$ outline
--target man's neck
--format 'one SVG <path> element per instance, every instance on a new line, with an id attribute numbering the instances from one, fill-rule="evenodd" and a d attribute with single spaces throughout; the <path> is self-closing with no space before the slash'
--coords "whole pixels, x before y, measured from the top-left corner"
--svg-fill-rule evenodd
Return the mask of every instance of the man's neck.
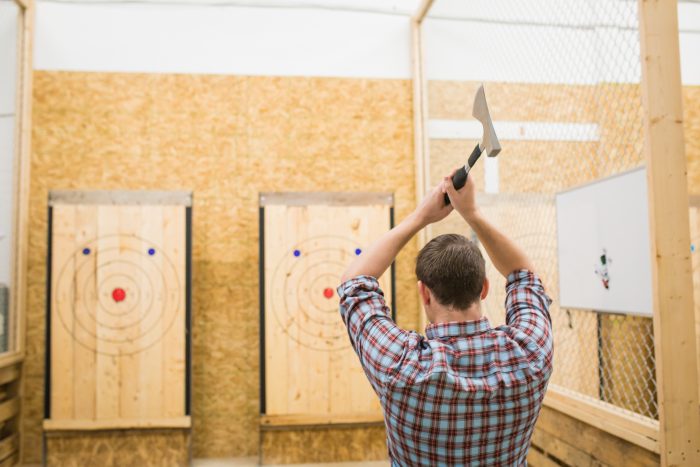
<path id="1" fill-rule="evenodd" d="M 432 323 L 434 324 L 447 322 L 470 321 L 475 321 L 482 318 L 481 308 L 479 303 L 475 303 L 467 309 L 461 310 L 445 308 L 441 308 L 437 310 L 434 310 Z"/>

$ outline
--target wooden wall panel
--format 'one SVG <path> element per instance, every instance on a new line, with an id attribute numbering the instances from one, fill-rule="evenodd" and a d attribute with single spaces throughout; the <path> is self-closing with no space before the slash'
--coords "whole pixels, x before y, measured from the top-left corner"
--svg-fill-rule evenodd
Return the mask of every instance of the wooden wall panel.
<path id="1" fill-rule="evenodd" d="M 281 204 L 264 205 L 264 262 L 265 382 L 265 414 L 269 417 L 281 415 L 338 417 L 360 414 L 382 419 L 379 401 L 368 381 L 347 336 L 347 331 L 338 316 L 336 288 L 347 265 L 375 240 L 390 229 L 390 206 L 349 201 L 349 205 L 335 206 L 316 200 L 309 200 L 302 194 L 283 194 Z M 390 306 L 393 292 L 389 271 L 380 278 L 380 285 Z"/>
<path id="2" fill-rule="evenodd" d="M 327 463 L 380 460 L 387 458 L 386 436 L 384 426 L 356 430 L 349 428 L 315 429 L 268 431 L 262 431 L 261 450 L 261 461 L 262 465 L 275 464 L 295 464 L 311 462 Z"/>
<path id="3" fill-rule="evenodd" d="M 51 340 L 50 425 L 54 430 L 66 421 L 74 429 L 84 424 L 86 428 L 98 422 L 101 427 L 109 427 L 110 423 L 159 424 L 168 426 L 167 419 L 186 416 L 186 280 L 186 207 L 182 205 L 150 205 L 145 198 L 144 205 L 68 204 L 55 199 L 52 209 L 51 304 Z"/>
<path id="4" fill-rule="evenodd" d="M 186 431 L 174 429 L 172 430 L 146 430 L 110 431 L 94 433 L 88 438 L 81 432 L 49 433 L 46 438 L 46 465 L 68 467 L 103 467 L 107 466 L 132 467 L 150 466 L 155 467 L 182 467 L 190 465 L 190 434 Z"/>
<path id="5" fill-rule="evenodd" d="M 542 409 L 531 440 L 532 445 L 528 459 L 528 463 L 534 467 L 563 465 L 576 467 L 583 466 L 659 466 L 659 455 L 616 437 L 558 411 L 545 406 Z"/>
<path id="6" fill-rule="evenodd" d="M 193 248 L 193 448 L 195 457 L 233 457 L 257 455 L 259 439 L 258 193 L 268 191 L 370 191 L 395 193 L 396 219 L 402 219 L 413 208 L 415 199 L 412 126 L 411 83 L 407 80 L 209 76 L 64 72 L 36 72 L 35 79 L 29 250 L 26 378 L 23 414 L 25 461 L 38 462 L 41 439 L 46 255 L 46 197 L 48 189 L 185 189 L 194 191 Z M 416 246 L 411 242 L 397 260 L 397 322 L 414 330 L 418 324 L 418 308 L 413 271 Z M 347 430 L 348 436 L 365 439 L 365 429 Z M 328 442 L 345 443 L 348 437 Z"/>

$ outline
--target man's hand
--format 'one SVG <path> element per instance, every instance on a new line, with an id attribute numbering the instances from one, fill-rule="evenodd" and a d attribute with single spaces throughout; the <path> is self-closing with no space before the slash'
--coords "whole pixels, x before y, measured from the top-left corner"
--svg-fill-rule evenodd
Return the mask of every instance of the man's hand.
<path id="1" fill-rule="evenodd" d="M 446 205 L 444 199 L 444 190 L 442 184 L 438 184 L 430 193 L 426 195 L 419 205 L 415 209 L 414 214 L 420 223 L 424 226 L 437 222 L 443 219 L 452 212 L 453 208 L 452 205 Z"/>
<path id="2" fill-rule="evenodd" d="M 422 201 L 418 207 L 398 225 L 380 238 L 350 264 L 341 278 L 343 282 L 359 275 L 365 275 L 379 278 L 391 264 L 400 250 L 415 234 L 427 225 L 443 219 L 453 210 L 452 205 L 445 205 L 442 184 L 438 184 Z"/>
<path id="3" fill-rule="evenodd" d="M 457 169 L 454 169 L 452 173 L 444 177 L 442 184 L 442 191 L 449 196 L 451 203 L 464 219 L 468 221 L 478 213 L 478 209 L 476 202 L 475 185 L 473 181 L 473 177 L 468 177 L 465 186 L 457 192 L 452 181 L 452 178 Z"/>
<path id="4" fill-rule="evenodd" d="M 453 206 L 467 222 L 484 247 L 497 270 L 505 277 L 514 271 L 524 269 L 534 271 L 532 264 L 525 253 L 517 245 L 483 217 L 479 211 L 476 202 L 475 186 L 472 177 L 468 177 L 467 181 L 463 189 L 457 191 L 454 187 L 452 180 L 453 173 L 443 179 L 442 188 L 448 195 Z"/>

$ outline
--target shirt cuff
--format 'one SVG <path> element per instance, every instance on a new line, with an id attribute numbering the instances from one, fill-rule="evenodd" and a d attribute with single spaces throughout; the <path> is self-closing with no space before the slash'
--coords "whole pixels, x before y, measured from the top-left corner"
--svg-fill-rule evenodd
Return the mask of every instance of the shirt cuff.
<path id="1" fill-rule="evenodd" d="M 506 281 L 506 289 L 512 284 L 516 282 L 528 282 L 539 281 L 539 279 L 534 272 L 527 269 L 520 269 L 512 272 L 507 276 Z"/>
<path id="2" fill-rule="evenodd" d="M 383 295 L 383 293 L 379 287 L 378 280 L 374 277 L 365 275 L 361 275 L 350 279 L 340 285 L 337 289 L 338 295 L 342 298 L 355 295 L 360 292 L 378 292 Z"/>

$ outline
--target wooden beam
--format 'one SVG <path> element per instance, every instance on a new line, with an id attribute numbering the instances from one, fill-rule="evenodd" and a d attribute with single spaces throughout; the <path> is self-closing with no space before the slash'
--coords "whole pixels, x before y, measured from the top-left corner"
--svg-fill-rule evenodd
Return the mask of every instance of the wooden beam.
<path id="1" fill-rule="evenodd" d="M 0 404 L 0 422 L 4 422 L 15 416 L 19 412 L 20 404 L 18 396 L 4 401 Z"/>
<path id="2" fill-rule="evenodd" d="M 20 375 L 19 366 L 15 365 L 11 365 L 11 366 L 0 368 L 0 386 L 7 384 L 18 379 Z"/>
<path id="3" fill-rule="evenodd" d="M 573 417 L 569 414 L 549 407 L 542 406 L 533 434 L 532 443 L 550 456 L 561 462 L 560 465 L 583 466 L 632 466 L 659 467 L 659 455 Z M 593 458 L 593 462 L 586 462 L 587 455 Z"/>
<path id="4" fill-rule="evenodd" d="M 420 21 L 413 19 L 411 23 L 412 44 L 413 88 L 414 145 L 416 205 L 421 202 L 426 193 L 430 183 L 428 138 L 427 133 L 427 83 L 424 72 L 423 48 L 421 26 Z M 417 236 L 418 248 L 422 248 L 427 242 L 430 230 L 430 225 L 420 231 Z M 426 324 L 425 317 L 421 306 L 419 306 L 419 326 L 422 330 Z M 432 2 L 424 2 L 423 6 L 429 7 Z M 419 305 L 421 299 L 417 294 Z"/>
<path id="5" fill-rule="evenodd" d="M 650 221 L 654 310 L 654 336 L 660 425 L 661 465 L 700 466 L 700 413 L 698 409 L 698 374 L 694 314 L 692 271 L 689 247 L 690 241 L 686 163 L 684 143 L 677 4 L 674 0 L 639 0 L 640 42 L 642 77 L 641 93 L 644 112 L 644 126 Z"/>
<path id="6" fill-rule="evenodd" d="M 659 436 L 659 425 L 656 421 L 637 415 L 608 403 L 592 400 L 559 387 L 551 383 L 544 400 L 544 405 L 559 411 L 588 424 L 655 453 L 659 453 L 660 449 L 658 440 Z"/>
<path id="7" fill-rule="evenodd" d="M 60 431 L 109 430 L 132 429 L 155 428 L 163 428 L 168 429 L 172 428 L 183 429 L 191 427 L 191 417 L 187 416 L 182 417 L 147 419 L 135 419 L 131 420 L 127 419 L 83 420 L 73 420 L 75 419 L 63 420 L 45 419 L 43 422 L 43 427 L 45 431 Z"/>
<path id="8" fill-rule="evenodd" d="M 11 455 L 16 453 L 18 449 L 19 441 L 17 433 L 13 433 L 0 441 L 0 460 L 4 460 Z"/>
<path id="9" fill-rule="evenodd" d="M 417 23 L 420 24 L 425 17 L 428 13 L 433 4 L 434 0 L 422 0 L 415 14 L 413 15 L 412 20 Z"/>
<path id="10" fill-rule="evenodd" d="M 265 415 L 260 418 L 260 427 L 265 430 L 285 429 L 318 428 L 334 428 L 347 427 L 370 426 L 383 426 L 384 423 L 383 418 L 375 413 L 369 413 L 365 414 L 333 415 Z"/>

